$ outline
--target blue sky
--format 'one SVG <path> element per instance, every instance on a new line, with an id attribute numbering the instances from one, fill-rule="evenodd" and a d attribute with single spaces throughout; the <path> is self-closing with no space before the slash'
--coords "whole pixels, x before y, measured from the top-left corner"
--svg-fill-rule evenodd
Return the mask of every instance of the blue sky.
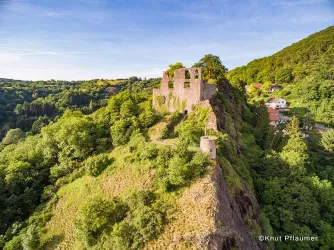
<path id="1" fill-rule="evenodd" d="M 270 1 L 260 0 L 194 0 L 190 1 L 172 0 L 24 0 L 0 0 L 0 77 L 31 80 L 63 79 L 70 80 L 104 78 L 109 79 L 133 76 L 148 77 L 159 77 L 169 64 L 180 61 L 189 67 L 205 55 L 211 53 L 219 56 L 226 67 L 230 69 L 246 64 L 253 59 L 270 55 L 295 42 L 311 34 L 334 24 L 334 0 L 274 0 Z"/>

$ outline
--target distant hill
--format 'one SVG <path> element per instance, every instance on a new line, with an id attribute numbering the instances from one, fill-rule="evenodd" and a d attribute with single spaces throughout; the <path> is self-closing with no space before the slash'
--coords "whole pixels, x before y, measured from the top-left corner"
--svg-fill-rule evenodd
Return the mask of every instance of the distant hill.
<path id="1" fill-rule="evenodd" d="M 0 78 L 0 82 L 20 82 L 20 80 L 9 79 L 5 78 Z"/>
<path id="2" fill-rule="evenodd" d="M 296 83 L 303 79 L 307 76 L 316 75 L 324 79 L 334 79 L 334 26 L 329 27 L 285 48 L 282 50 L 270 56 L 254 60 L 250 62 L 245 66 L 238 67 L 232 70 L 228 74 L 228 79 L 232 81 L 242 80 L 248 84 L 255 82 L 261 82 L 270 81 L 280 83 Z"/>

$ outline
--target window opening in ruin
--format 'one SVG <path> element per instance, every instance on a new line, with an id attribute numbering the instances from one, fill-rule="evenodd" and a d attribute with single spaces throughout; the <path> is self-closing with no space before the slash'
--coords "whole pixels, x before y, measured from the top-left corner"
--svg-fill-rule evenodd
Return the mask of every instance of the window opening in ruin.
<path id="1" fill-rule="evenodd" d="M 190 79 L 191 77 L 191 75 L 190 70 L 186 69 L 185 72 L 185 79 Z"/>
<path id="2" fill-rule="evenodd" d="M 174 82 L 173 81 L 169 81 L 168 84 L 169 89 L 170 88 L 174 88 Z"/>
<path id="3" fill-rule="evenodd" d="M 187 115 L 188 114 L 188 110 L 184 110 L 184 115 Z"/>
<path id="4" fill-rule="evenodd" d="M 195 79 L 198 79 L 199 77 L 198 70 L 196 68 L 195 73 Z"/>
<path id="5" fill-rule="evenodd" d="M 190 86 L 190 82 L 184 82 L 184 88 L 189 88 Z"/>

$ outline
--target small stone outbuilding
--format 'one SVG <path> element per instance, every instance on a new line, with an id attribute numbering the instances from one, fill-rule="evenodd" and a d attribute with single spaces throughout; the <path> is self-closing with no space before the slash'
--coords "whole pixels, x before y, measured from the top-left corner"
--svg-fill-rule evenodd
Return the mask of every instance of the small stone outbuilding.
<path id="1" fill-rule="evenodd" d="M 200 140 L 200 149 L 202 153 L 206 153 L 209 154 L 211 160 L 212 158 L 212 160 L 216 159 L 216 138 L 209 136 L 202 136 Z"/>

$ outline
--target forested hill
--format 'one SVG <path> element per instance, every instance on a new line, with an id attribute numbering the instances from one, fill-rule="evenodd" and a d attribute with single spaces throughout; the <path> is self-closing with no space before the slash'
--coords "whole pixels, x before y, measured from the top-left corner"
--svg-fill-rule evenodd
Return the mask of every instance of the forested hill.
<path id="1" fill-rule="evenodd" d="M 279 83 L 296 83 L 308 76 L 315 76 L 323 78 L 321 79 L 334 80 L 334 26 L 329 27 L 285 48 L 282 50 L 270 56 L 254 60 L 247 64 L 246 66 L 238 67 L 230 71 L 228 75 L 229 80 L 234 81 L 241 80 L 249 84 L 253 82 L 262 82 L 269 81 Z"/>
<path id="2" fill-rule="evenodd" d="M 58 81 L 54 80 L 44 81 L 23 81 L 10 79 L 0 78 L 0 142 L 3 138 L 8 132 L 23 135 L 24 132 L 30 135 L 38 134 L 43 127 L 52 121 L 56 121 L 63 113 L 67 109 L 79 111 L 88 114 L 107 104 L 109 97 L 116 94 L 120 91 L 128 89 L 134 92 L 141 91 L 143 87 L 147 87 L 148 91 L 159 83 L 159 79 L 151 79 L 145 80 L 135 77 L 131 77 L 127 79 L 118 79 L 114 80 L 98 79 L 83 81 Z"/>
<path id="3" fill-rule="evenodd" d="M 282 89 L 281 91 L 277 91 L 270 96 L 264 91 L 258 91 L 249 95 L 249 101 L 251 102 L 264 100 L 265 102 L 269 97 L 278 96 L 287 100 L 291 109 L 293 114 L 298 116 L 301 121 L 305 120 L 312 120 L 313 123 L 321 123 L 330 126 L 334 126 L 334 33 L 334 26 L 331 26 L 326 29 L 316 33 L 290 46 L 271 56 L 251 61 L 245 66 L 239 67 L 233 70 L 228 73 L 228 79 L 234 84 L 241 86 L 248 85 L 255 82 L 259 82 L 266 85 L 274 83 L 279 84 Z"/>

